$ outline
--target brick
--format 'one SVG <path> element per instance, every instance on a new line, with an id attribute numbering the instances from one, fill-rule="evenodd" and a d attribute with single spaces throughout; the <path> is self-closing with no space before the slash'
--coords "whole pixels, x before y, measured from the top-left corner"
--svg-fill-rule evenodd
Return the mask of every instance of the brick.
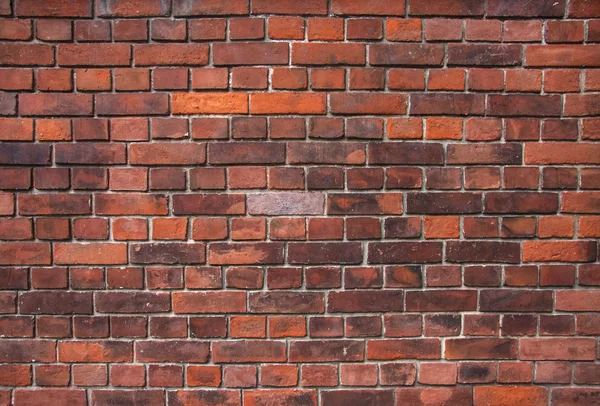
<path id="1" fill-rule="evenodd" d="M 234 341 L 220 341 L 212 343 L 213 357 L 214 362 L 221 363 L 244 362 L 280 362 L 285 361 L 286 355 L 286 348 L 284 342 L 280 341 L 267 341 L 238 340 Z"/>
<path id="2" fill-rule="evenodd" d="M 387 340 L 369 340 L 367 344 L 366 356 L 368 360 L 387 360 L 410 359 L 438 359 L 441 351 L 439 339 L 399 339 L 391 340 Z"/>
<path id="3" fill-rule="evenodd" d="M 430 20 L 425 20 L 425 39 L 428 41 L 458 41 L 462 40 L 463 34 L 462 21 L 457 19 L 432 19 Z"/>
<path id="4" fill-rule="evenodd" d="M 116 402 L 140 402 L 148 405 L 157 406 L 164 403 L 164 392 L 159 390 L 94 390 L 92 393 L 92 402 L 98 404 Z"/>
<path id="5" fill-rule="evenodd" d="M 85 390 L 70 389 L 56 388 L 58 389 L 51 388 L 53 389 L 36 389 L 38 390 L 22 389 L 16 390 L 14 394 L 14 404 L 20 406 L 30 404 L 33 402 L 39 403 L 43 406 L 48 406 L 53 404 L 68 405 L 85 405 L 87 401 Z"/>
<path id="6" fill-rule="evenodd" d="M 598 106 L 597 108 L 598 99 L 597 95 L 589 94 L 584 95 L 567 95 L 565 101 L 565 106 L 564 110 L 565 115 L 581 117 L 582 116 L 596 116 L 598 113 Z"/>
<path id="7" fill-rule="evenodd" d="M 460 44 L 450 44 L 448 51 L 448 65 L 465 65 L 488 66 L 509 66 L 521 64 L 522 47 L 519 45 L 506 45 Z"/>
<path id="8" fill-rule="evenodd" d="M 28 215 L 85 214 L 91 213 L 91 204 L 90 195 L 82 194 L 38 194 L 22 196 L 18 205 L 19 214 Z"/>
<path id="9" fill-rule="evenodd" d="M 523 248 L 523 262 L 543 262 L 547 261 L 568 262 L 592 262 L 596 260 L 597 256 L 597 243 L 593 241 L 529 241 L 524 243 Z"/>
<path id="10" fill-rule="evenodd" d="M 268 264 L 283 264 L 283 244 L 279 243 L 214 243 L 209 246 L 209 263 L 213 265 L 245 265 L 265 263 Z"/>
<path id="11" fill-rule="evenodd" d="M 94 164 L 124 164 L 126 161 L 126 156 L 124 144 L 87 143 L 78 143 L 76 144 L 60 144 L 55 146 L 55 160 L 57 164 L 83 164 L 87 165 Z"/>
<path id="12" fill-rule="evenodd" d="M 251 10 L 252 14 L 281 14 L 300 15 L 323 14 L 327 14 L 327 2 L 323 0 L 309 0 L 300 6 L 296 2 L 288 0 L 281 1 L 276 4 L 271 3 L 269 0 L 258 0 L 252 3 L 252 8 Z"/>
<path id="13" fill-rule="evenodd" d="M 481 195 L 477 193 L 448 192 L 443 194 L 435 193 L 409 193 L 407 197 L 407 205 L 406 212 L 411 214 L 415 213 L 424 214 L 447 214 L 470 213 L 478 213 L 482 211 Z"/>
<path id="14" fill-rule="evenodd" d="M 313 340 L 309 341 L 291 341 L 290 345 L 289 362 L 321 362 L 344 361 L 358 361 L 363 360 L 364 346 L 364 342 L 357 340 L 330 340 L 322 341 Z"/>
<path id="15" fill-rule="evenodd" d="M 364 2 L 359 2 L 352 0 L 334 0 L 331 7 L 333 13 L 342 15 L 346 14 L 353 15 L 405 15 L 405 3 L 403 0 L 399 1 L 388 1 L 380 2 L 371 0 Z"/>
<path id="16" fill-rule="evenodd" d="M 174 195 L 172 199 L 173 201 L 173 214 L 245 214 L 245 199 L 244 195 L 234 194 L 229 195 Z"/>
<path id="17" fill-rule="evenodd" d="M 57 52 L 57 61 L 60 66 L 129 66 L 131 55 L 131 49 L 129 45 L 121 44 L 59 44 Z"/>
<path id="18" fill-rule="evenodd" d="M 521 342 L 520 359 L 525 360 L 592 360 L 594 357 L 594 343 L 588 338 L 522 338 Z"/>
<path id="19" fill-rule="evenodd" d="M 412 94 L 410 100 L 411 105 L 410 110 L 410 115 L 457 115 L 461 116 L 474 115 L 482 115 L 484 111 L 484 101 L 483 96 L 476 94 L 441 93 L 421 94 Z"/>
<path id="20" fill-rule="evenodd" d="M 565 406 L 567 405 L 580 406 L 594 402 L 600 392 L 596 389 L 572 388 L 558 388 L 552 391 L 551 401 L 554 406 Z"/>
<path id="21" fill-rule="evenodd" d="M 206 44 L 140 44 L 133 46 L 134 54 L 133 58 L 136 66 L 166 66 L 171 65 L 200 66 L 208 64 L 208 55 L 209 49 Z"/>
<path id="22" fill-rule="evenodd" d="M 327 211 L 330 214 L 402 214 L 401 196 L 397 194 L 331 194 L 328 199 L 328 207 Z"/>
<path id="23" fill-rule="evenodd" d="M 180 41 L 185 40 L 187 35 L 186 32 L 187 22 L 184 20 L 178 20 L 158 19 L 151 22 L 151 33 L 152 39 L 156 40 L 171 41 Z"/>
<path id="24" fill-rule="evenodd" d="M 168 96 L 165 94 L 135 94 L 103 94 L 96 96 L 96 112 L 100 115 L 151 115 L 166 114 L 168 111 Z"/>
<path id="25" fill-rule="evenodd" d="M 419 164 L 435 165 L 443 163 L 443 149 L 441 144 L 430 143 L 426 144 L 420 144 L 412 142 L 400 142 L 396 143 L 371 143 L 369 146 L 369 163 L 374 164 L 392 164 L 396 165 Z"/>
<path id="26" fill-rule="evenodd" d="M 401 19 L 391 18 L 387 20 L 386 29 L 386 38 L 391 41 L 406 41 L 417 42 L 421 40 L 422 34 L 422 20 L 413 18 L 409 19 Z"/>
<path id="27" fill-rule="evenodd" d="M 357 165 L 364 164 L 366 159 L 365 148 L 364 144 L 356 143 L 344 143 L 343 145 L 328 143 L 309 143 L 304 142 L 300 143 L 288 143 L 288 158 L 290 163 L 295 164 L 301 163 L 322 164 L 336 164 Z"/>
<path id="28" fill-rule="evenodd" d="M 58 264 L 124 264 L 127 260 L 127 256 L 126 245 L 117 243 L 113 244 L 109 243 L 80 244 L 76 243 L 57 243 L 54 248 L 54 261 Z"/>
<path id="29" fill-rule="evenodd" d="M 180 292 L 173 295 L 173 311 L 176 313 L 213 313 L 246 312 L 246 295 L 242 292 L 231 292 L 227 294 L 220 292 Z"/>
<path id="30" fill-rule="evenodd" d="M 328 296 L 328 311 L 332 313 L 381 312 L 403 311 L 404 306 L 403 301 L 403 296 L 401 292 L 382 291 L 378 292 L 364 291 L 354 291 L 350 292 L 331 292 Z"/>
<path id="31" fill-rule="evenodd" d="M 170 341 L 144 342 L 136 345 L 136 360 L 148 362 L 182 362 L 186 360 L 190 362 L 199 363 L 207 362 L 209 350 L 209 346 L 207 342 L 202 342 L 180 341 L 172 340 Z"/>
<path id="32" fill-rule="evenodd" d="M 346 36 L 350 40 L 375 40 L 382 39 L 383 35 L 382 20 L 373 18 L 374 19 L 351 19 L 347 20 Z"/>
<path id="33" fill-rule="evenodd" d="M 438 262 L 441 260 L 442 250 L 441 244 L 436 242 L 382 242 L 380 243 L 370 243 L 368 250 L 368 263 L 400 263 L 429 262 Z"/>
<path id="34" fill-rule="evenodd" d="M 280 43 L 266 43 L 262 44 L 256 43 L 219 43 L 213 45 L 213 61 L 216 66 L 229 65 L 283 65 L 288 63 L 289 55 L 289 50 L 286 44 Z"/>
<path id="35" fill-rule="evenodd" d="M 571 45 L 551 45 L 545 46 L 531 45 L 526 47 L 525 55 L 526 59 L 526 65 L 534 67 L 545 67 L 549 66 L 556 67 L 565 67 L 594 66 L 598 66 L 596 59 L 599 51 L 600 53 L 600 46 L 594 45 L 579 46 Z"/>
<path id="36" fill-rule="evenodd" d="M 293 93 L 254 93 L 250 95 L 250 112 L 253 114 L 324 114 L 326 109 L 325 104 L 325 99 L 324 95 L 318 94 L 309 94 Z"/>
<path id="37" fill-rule="evenodd" d="M 550 291 L 531 291 L 509 290 L 487 290 L 481 292 L 480 303 L 480 311 L 502 311 L 535 312 L 546 312 L 552 310 L 552 295 Z"/>
<path id="38" fill-rule="evenodd" d="M 362 256 L 359 243 L 290 243 L 288 249 L 288 259 L 291 264 L 334 264 L 338 263 L 349 264 L 357 264 L 361 262 Z"/>
<path id="39" fill-rule="evenodd" d="M 205 163 L 206 159 L 206 146 L 202 143 L 195 143 L 188 145 L 183 148 L 177 143 L 164 143 L 142 144 L 134 144 L 130 146 L 129 159 L 131 164 L 136 165 L 158 165 L 162 164 L 177 165 L 196 165 Z"/>
<path id="40" fill-rule="evenodd" d="M 306 293 L 278 292 L 270 292 L 266 293 L 250 293 L 248 304 L 249 302 L 248 310 L 253 313 L 323 313 L 325 308 L 323 294 L 314 292 Z"/>
<path id="41" fill-rule="evenodd" d="M 148 39 L 147 21 L 143 20 L 115 20 L 113 24 L 114 36 L 115 41 L 143 41 Z"/>
<path id="42" fill-rule="evenodd" d="M 487 7 L 487 12 L 489 16 L 518 17 L 562 17 L 564 14 L 564 9 L 565 1 L 555 1 L 545 0 L 537 2 L 534 4 L 524 4 L 513 1 L 506 2 L 499 0 L 493 0 Z"/>
<path id="43" fill-rule="evenodd" d="M 313 193 L 309 195 L 305 194 L 302 195 L 302 205 L 297 204 L 300 198 L 300 194 L 291 192 L 279 192 L 275 193 L 253 194 L 248 196 L 247 202 L 248 206 L 248 213 L 254 215 L 316 215 L 323 214 L 324 210 L 324 198 L 323 194 L 317 193 Z"/>
<path id="44" fill-rule="evenodd" d="M 292 64 L 299 65 L 363 65 L 366 61 L 366 55 L 365 46 L 361 44 L 353 44 L 349 43 L 339 44 L 317 43 L 294 43 L 292 46 Z"/>
<path id="45" fill-rule="evenodd" d="M 485 198 L 485 213 L 555 213 L 558 209 L 558 196 L 554 193 L 542 193 L 538 194 L 530 192 L 488 192 Z"/>
<path id="46" fill-rule="evenodd" d="M 332 93 L 330 96 L 330 113 L 337 114 L 406 114 L 406 104 L 407 100 L 405 96 L 399 95 L 382 95 L 357 93 L 353 94 L 349 93 Z"/>
<path id="47" fill-rule="evenodd" d="M 474 405 L 484 405 L 493 402 L 499 405 L 508 405 L 522 402 L 533 405 L 546 405 L 548 402 L 548 393 L 547 389 L 540 387 L 518 386 L 501 387 L 485 386 L 477 387 L 474 391 Z"/>
<path id="48" fill-rule="evenodd" d="M 19 97 L 19 113 L 26 116 L 80 116 L 91 115 L 92 109 L 92 99 L 90 95 L 78 94 L 21 94 Z"/>
<path id="49" fill-rule="evenodd" d="M 410 4 L 410 15 L 439 15 L 446 16 L 444 15 L 453 16 L 479 16 L 484 14 L 484 5 L 479 2 L 472 0 L 444 0 L 437 4 L 435 8 L 430 6 L 432 5 L 425 0 L 414 0 Z"/>
<path id="50" fill-rule="evenodd" d="M 92 17 L 92 3 L 88 0 L 81 1 L 76 4 L 70 4 L 60 0 L 52 0 L 41 4 L 31 0 L 22 0 L 16 5 L 15 10 L 17 16 L 38 17 Z"/>
<path id="51" fill-rule="evenodd" d="M 102 2 L 96 4 L 96 11 L 97 15 L 105 17 L 135 17 L 144 16 L 148 17 L 153 16 L 163 16 L 170 12 L 170 3 L 158 0 L 151 0 L 141 4 L 130 1 L 112 1 Z"/>
<path id="52" fill-rule="evenodd" d="M 175 114 L 211 114 L 248 113 L 248 95 L 240 93 L 175 93 L 172 96 L 172 112 Z"/>
<path id="53" fill-rule="evenodd" d="M 128 194 L 97 194 L 95 197 L 95 211 L 97 214 L 112 215 L 156 215 L 167 214 L 167 200 L 165 195 L 149 195 L 138 193 L 130 193 Z"/>
<path id="54" fill-rule="evenodd" d="M 476 308 L 476 291 L 461 291 L 457 290 L 451 291 L 443 292 L 409 292 L 406 297 L 406 307 L 408 311 L 432 312 L 439 311 L 468 311 Z"/>
<path id="55" fill-rule="evenodd" d="M 375 44 L 369 46 L 369 62 L 373 65 L 379 66 L 394 65 L 410 65 L 433 66 L 441 66 L 444 58 L 444 53 L 442 45 L 426 44 Z"/>
<path id="56" fill-rule="evenodd" d="M 191 0 L 175 0 L 173 3 L 173 11 L 176 16 L 192 16 L 215 15 L 244 14 L 248 14 L 249 10 L 248 3 L 244 0 L 234 0 L 225 4 L 216 0 L 205 1 Z"/>

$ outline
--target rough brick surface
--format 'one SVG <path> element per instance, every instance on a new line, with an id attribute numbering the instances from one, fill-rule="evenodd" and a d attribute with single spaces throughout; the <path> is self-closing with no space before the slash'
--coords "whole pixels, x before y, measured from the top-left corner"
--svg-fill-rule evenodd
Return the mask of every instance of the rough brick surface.
<path id="1" fill-rule="evenodd" d="M 0 0 L 0 405 L 28 406 L 183 405 L 562 406 L 600 406 L 600 0 Z"/>

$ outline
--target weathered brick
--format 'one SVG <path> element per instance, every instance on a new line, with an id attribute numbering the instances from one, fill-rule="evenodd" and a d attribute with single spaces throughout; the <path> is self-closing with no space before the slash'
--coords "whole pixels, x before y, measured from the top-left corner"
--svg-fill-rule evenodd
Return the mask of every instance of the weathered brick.
<path id="1" fill-rule="evenodd" d="M 366 61 L 366 52 L 365 45 L 345 43 L 344 44 L 322 43 L 292 43 L 292 64 L 299 65 L 363 65 Z"/>
<path id="2" fill-rule="evenodd" d="M 216 341 L 212 342 L 212 357 L 214 362 L 218 363 L 261 362 L 282 362 L 286 360 L 286 355 L 287 351 L 285 342 L 279 341 L 235 340 L 237 341 Z"/>
<path id="3" fill-rule="evenodd" d="M 62 44 L 58 46 L 57 55 L 57 61 L 60 66 L 129 66 L 131 55 L 131 46 L 124 44 Z"/>
<path id="4" fill-rule="evenodd" d="M 167 66 L 171 65 L 198 66 L 206 65 L 208 62 L 208 57 L 209 47 L 204 44 L 141 44 L 133 46 L 135 66 Z"/>
<path id="5" fill-rule="evenodd" d="M 94 200 L 96 214 L 111 215 L 166 215 L 168 211 L 166 195 L 158 195 L 135 193 L 128 193 L 126 194 L 96 194 Z"/>
<path id="6" fill-rule="evenodd" d="M 369 115 L 374 114 L 405 114 L 407 109 L 407 97 L 403 95 L 385 94 L 357 93 L 332 93 L 330 96 L 330 111 L 334 114 L 350 114 L 354 115 L 365 114 Z"/>
<path id="7" fill-rule="evenodd" d="M 59 343 L 58 348 L 58 360 L 61 362 L 80 362 L 84 363 L 97 362 L 131 362 L 133 359 L 133 343 L 129 342 L 112 340 L 113 341 L 64 341 Z"/>
<path id="8" fill-rule="evenodd" d="M 347 242 L 349 243 L 290 243 L 288 247 L 288 261 L 292 264 L 359 264 L 362 260 L 362 255 L 360 243 Z"/>
<path id="9" fill-rule="evenodd" d="M 254 313 L 324 313 L 325 306 L 323 294 L 315 292 L 306 292 L 302 293 L 290 292 L 257 292 L 249 294 L 248 307 L 249 312 Z"/>
<path id="10" fill-rule="evenodd" d="M 522 55 L 522 45 L 500 45 L 478 44 L 450 44 L 448 47 L 448 65 L 457 65 L 464 66 L 468 65 L 483 66 L 513 66 L 521 63 Z"/>
<path id="11" fill-rule="evenodd" d="M 101 94 L 96 96 L 96 113 L 100 115 L 159 115 L 168 113 L 169 107 L 168 95 L 159 93 L 151 94 Z"/>
<path id="12" fill-rule="evenodd" d="M 170 341 L 144 342 L 136 343 L 136 360 L 144 362 L 186 362 L 203 363 L 207 362 L 209 354 L 209 343 L 198 341 L 188 341 L 168 340 Z"/>
<path id="13" fill-rule="evenodd" d="M 294 142 L 288 144 L 288 158 L 291 164 L 336 164 L 359 165 L 364 164 L 366 160 L 365 145 L 360 143 L 345 143 L 341 145 L 336 143 Z"/>
<path id="14" fill-rule="evenodd" d="M 510 263 L 519 263 L 520 259 L 520 246 L 518 243 L 510 242 L 474 241 L 449 241 L 446 247 L 446 259 L 450 262 L 487 262 Z"/>
<path id="15" fill-rule="evenodd" d="M 62 215 L 91 214 L 91 198 L 89 194 L 40 194 L 23 195 L 18 203 L 18 210 L 20 215 Z"/>
<path id="16" fill-rule="evenodd" d="M 163 16 L 169 13 L 170 9 L 170 3 L 162 0 L 151 0 L 140 3 L 129 1 L 108 0 L 96 3 L 96 15 L 104 17 L 140 17 L 144 16 L 148 17 L 153 16 Z"/>
<path id="17" fill-rule="evenodd" d="M 437 3 L 434 8 L 428 0 L 413 0 L 410 4 L 410 15 L 457 16 L 480 16 L 484 14 L 485 5 L 475 0 L 443 0 Z"/>
<path id="18" fill-rule="evenodd" d="M 205 245 L 201 243 L 184 243 L 164 242 L 162 243 L 156 243 L 134 244 L 130 245 L 130 250 L 129 255 L 131 263 L 150 264 L 200 264 L 205 262 Z"/>
<path id="19" fill-rule="evenodd" d="M 214 243 L 209 245 L 209 263 L 213 265 L 239 265 L 262 264 L 283 264 L 283 249 L 284 247 L 282 243 Z"/>
<path id="20" fill-rule="evenodd" d="M 484 100 L 483 96 L 476 94 L 434 93 L 417 93 L 410 96 L 410 115 L 457 115 L 461 116 L 474 115 L 482 115 L 484 112 Z"/>
<path id="21" fill-rule="evenodd" d="M 173 3 L 173 10 L 175 15 L 180 16 L 192 16 L 215 15 L 246 14 L 249 12 L 248 2 L 244 0 L 233 0 L 226 3 L 223 3 L 217 0 L 175 0 Z"/>
<path id="22" fill-rule="evenodd" d="M 421 292 L 407 292 L 406 299 L 406 311 L 430 312 L 449 311 L 471 311 L 477 308 L 477 296 L 476 291 L 470 290 L 450 290 L 442 292 L 437 291 Z"/>
<path id="23" fill-rule="evenodd" d="M 520 359 L 525 360 L 594 360 L 595 344 L 593 339 L 587 338 L 521 338 Z"/>
<path id="24" fill-rule="evenodd" d="M 438 66 L 442 65 L 444 58 L 444 50 L 441 45 L 433 44 L 375 44 L 369 46 L 369 62 L 373 65 L 379 66 L 394 65 Z"/>
<path id="25" fill-rule="evenodd" d="M 451 360 L 476 359 L 516 359 L 517 355 L 517 347 L 518 341 L 514 339 L 488 338 L 459 338 L 455 339 L 450 339 L 446 340 L 445 357 Z"/>
<path id="26" fill-rule="evenodd" d="M 129 152 L 129 160 L 132 165 L 159 165 L 163 164 L 170 165 L 197 165 L 205 163 L 206 159 L 206 145 L 202 143 L 181 144 L 177 143 L 168 143 L 163 143 L 142 144 L 140 143 L 131 145 Z"/>
<path id="27" fill-rule="evenodd" d="M 168 312 L 170 309 L 170 297 L 168 293 L 164 292 L 137 292 L 133 293 L 127 292 L 97 292 L 95 298 L 96 310 L 101 313 L 143 313 L 150 312 L 154 313 L 163 312 Z"/>
<path id="28" fill-rule="evenodd" d="M 368 340 L 367 345 L 366 356 L 368 360 L 388 360 L 411 359 L 439 359 L 441 352 L 441 344 L 439 339 L 388 339 L 386 340 Z"/>
<path id="29" fill-rule="evenodd" d="M 364 342 L 360 340 L 326 340 L 322 341 L 314 340 L 309 341 L 291 341 L 290 345 L 289 362 L 314 362 L 353 361 L 362 361 L 364 358 Z"/>
<path id="30" fill-rule="evenodd" d="M 80 116 L 91 115 L 92 111 L 92 99 L 91 95 L 79 94 L 19 94 L 19 114 L 27 116 Z"/>
<path id="31" fill-rule="evenodd" d="M 36 65 L 49 66 L 54 63 L 54 54 L 53 49 L 50 45 L 44 44 L 26 44 L 18 43 L 4 42 L 0 44 L 0 64 L 8 66 L 31 66 Z"/>
<path id="32" fill-rule="evenodd" d="M 54 246 L 54 259 L 55 263 L 60 264 L 72 265 L 77 264 L 125 264 L 127 261 L 127 248 L 126 244 L 120 243 L 92 243 L 88 244 L 80 243 L 56 243 Z"/>
<path id="33" fill-rule="evenodd" d="M 479 300 L 480 304 L 479 307 L 481 311 L 504 312 L 547 312 L 553 309 L 552 291 L 531 291 L 504 289 L 502 290 L 485 290 L 481 291 Z"/>
<path id="34" fill-rule="evenodd" d="M 213 61 L 214 65 L 219 66 L 230 65 L 228 66 L 247 65 L 284 65 L 288 63 L 289 55 L 289 49 L 287 44 L 281 43 L 217 43 L 213 45 Z"/>

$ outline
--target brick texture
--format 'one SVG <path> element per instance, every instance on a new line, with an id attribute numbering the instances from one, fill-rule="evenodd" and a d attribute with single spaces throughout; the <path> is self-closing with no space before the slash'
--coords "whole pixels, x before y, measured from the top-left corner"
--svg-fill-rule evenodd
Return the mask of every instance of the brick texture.
<path id="1" fill-rule="evenodd" d="M 600 406 L 600 0 L 0 0 L 0 405 L 29 406 L 181 405 L 564 406 Z"/>

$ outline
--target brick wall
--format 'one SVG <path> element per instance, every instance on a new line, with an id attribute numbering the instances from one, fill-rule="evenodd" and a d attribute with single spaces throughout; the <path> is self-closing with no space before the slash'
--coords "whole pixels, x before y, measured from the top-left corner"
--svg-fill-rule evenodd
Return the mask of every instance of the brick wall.
<path id="1" fill-rule="evenodd" d="M 241 405 L 581 406 L 600 405 L 600 263 L 600 0 L 0 0 L 0 405 Z"/>

